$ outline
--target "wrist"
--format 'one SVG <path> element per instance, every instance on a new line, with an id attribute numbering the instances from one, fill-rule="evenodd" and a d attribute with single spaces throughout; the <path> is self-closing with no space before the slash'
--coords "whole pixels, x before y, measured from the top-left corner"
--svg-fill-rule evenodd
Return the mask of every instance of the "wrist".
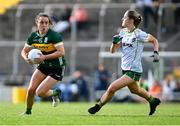
<path id="1" fill-rule="evenodd" d="M 155 50 L 154 49 L 154 53 L 158 54 L 159 56 L 159 52 Z"/>
<path id="2" fill-rule="evenodd" d="M 44 60 L 47 60 L 47 56 L 45 54 L 44 56 Z"/>
<path id="3" fill-rule="evenodd" d="M 113 44 L 117 44 L 120 40 L 119 35 L 115 35 L 114 37 L 113 35 L 112 42 Z"/>
<path id="4" fill-rule="evenodd" d="M 112 41 L 113 44 L 117 44 L 119 42 L 117 41 Z"/>

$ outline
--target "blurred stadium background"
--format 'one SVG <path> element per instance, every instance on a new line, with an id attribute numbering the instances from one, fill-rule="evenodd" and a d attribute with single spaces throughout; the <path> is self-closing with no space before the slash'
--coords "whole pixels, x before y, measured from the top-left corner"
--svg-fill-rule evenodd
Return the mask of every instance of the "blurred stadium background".
<path id="1" fill-rule="evenodd" d="M 20 55 L 20 52 L 25 42 L 27 37 L 32 30 L 35 16 L 40 12 L 45 12 L 50 14 L 53 9 L 55 16 L 60 16 L 66 6 L 69 6 L 74 12 L 79 5 L 86 9 L 88 16 L 88 20 L 85 27 L 78 29 L 75 24 L 71 24 L 70 30 L 68 30 L 62 33 L 66 51 L 67 67 L 63 83 L 69 83 L 72 78 L 73 73 L 77 70 L 81 72 L 87 82 L 87 87 L 89 94 L 87 97 L 86 101 L 94 101 L 98 99 L 104 90 L 95 90 L 95 71 L 97 70 L 98 64 L 103 63 L 111 74 L 109 80 L 110 82 L 121 75 L 121 70 L 119 65 L 120 55 L 116 54 L 113 55 L 108 53 L 109 47 L 111 43 L 111 39 L 113 35 L 118 33 L 124 12 L 128 9 L 136 9 L 143 15 L 143 9 L 133 0 L 0 0 L 0 55 L 1 59 L 0 66 L 0 101 L 19 102 L 24 102 L 24 92 L 28 85 L 29 80 L 33 71 L 33 67 L 24 62 Z M 158 5 L 158 0 L 153 2 L 152 10 L 157 11 L 156 21 L 150 16 L 148 20 L 148 26 L 145 28 L 142 22 L 141 28 L 157 37 L 160 43 L 160 53 L 161 59 L 159 64 L 153 64 L 151 57 L 153 49 L 149 44 L 145 46 L 142 63 L 143 63 L 144 73 L 143 78 L 147 83 L 148 89 L 152 94 L 162 98 L 165 101 L 173 101 L 180 102 L 180 43 L 180 25 L 175 24 L 175 11 L 180 8 L 180 3 L 174 3 L 170 0 L 166 0 Z M 117 93 L 114 101 L 142 101 L 135 96 L 130 95 L 130 94 L 125 87 L 124 89 Z"/>

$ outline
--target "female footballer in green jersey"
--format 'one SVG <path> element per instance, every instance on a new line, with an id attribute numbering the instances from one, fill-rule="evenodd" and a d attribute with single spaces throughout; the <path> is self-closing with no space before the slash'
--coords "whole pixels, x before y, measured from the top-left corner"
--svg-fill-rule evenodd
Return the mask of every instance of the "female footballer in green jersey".
<path id="1" fill-rule="evenodd" d="M 158 62 L 159 60 L 158 49 L 159 51 L 159 45 L 157 39 L 150 34 L 148 34 L 140 29 L 139 30 L 138 26 L 142 20 L 142 18 L 140 14 L 134 10 L 130 10 L 126 11 L 123 18 L 122 19 L 122 27 L 124 27 L 120 32 L 119 34 L 114 36 L 112 42 L 112 44 L 110 48 L 110 52 L 113 53 L 117 51 L 117 50 L 121 52 L 122 56 L 121 61 L 121 66 L 123 75 L 119 78 L 111 83 L 107 90 L 106 91 L 100 99 L 100 101 L 92 107 L 88 109 L 89 114 L 94 114 L 99 111 L 102 107 L 104 105 L 109 101 L 110 101 L 116 91 L 126 86 L 128 87 L 131 92 L 132 93 L 136 94 L 144 98 L 148 101 L 150 106 L 150 110 L 149 115 L 151 115 L 155 112 L 156 108 L 160 103 L 160 99 L 156 98 L 152 96 L 145 90 L 138 85 L 142 72 L 141 57 L 143 50 L 144 44 L 148 42 L 152 44 L 154 49 L 154 62 Z"/>
<path id="2" fill-rule="evenodd" d="M 59 101 L 59 99 L 61 92 L 59 89 L 51 90 L 51 89 L 57 82 L 62 80 L 64 74 L 65 64 L 65 58 L 64 60 L 65 51 L 62 39 L 59 33 L 56 32 L 51 29 L 50 30 L 50 25 L 52 25 L 52 23 L 48 15 L 43 13 L 39 13 L 35 18 L 35 22 L 37 26 L 37 31 L 31 33 L 27 40 L 27 41 L 24 47 L 21 52 L 21 54 L 23 58 L 27 63 L 32 64 L 32 63 L 28 58 L 28 53 L 31 49 L 35 48 L 41 50 L 42 54 L 39 59 L 36 59 L 39 63 L 31 78 L 29 86 L 27 92 L 26 100 L 27 104 L 26 112 L 23 114 L 31 114 L 31 110 L 34 102 L 34 96 L 36 95 L 42 97 L 47 97 L 52 96 L 53 100 L 53 106 L 55 107 Z"/>

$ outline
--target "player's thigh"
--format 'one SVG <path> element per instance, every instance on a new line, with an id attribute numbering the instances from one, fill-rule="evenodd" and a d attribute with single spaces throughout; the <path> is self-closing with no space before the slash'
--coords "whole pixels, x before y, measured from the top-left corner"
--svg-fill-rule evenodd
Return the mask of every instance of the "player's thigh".
<path id="1" fill-rule="evenodd" d="M 37 90 L 37 92 L 41 92 L 45 93 L 49 91 L 49 90 L 59 81 L 55 79 L 50 76 L 47 76 L 46 79 L 44 79 L 38 87 Z"/>
<path id="2" fill-rule="evenodd" d="M 36 69 L 33 74 L 30 81 L 29 88 L 29 89 L 33 90 L 37 89 L 37 88 L 46 77 L 46 75 L 45 75 L 37 69 Z"/>
<path id="3" fill-rule="evenodd" d="M 114 81 L 110 84 L 109 89 L 113 91 L 116 91 L 124 87 L 129 85 L 130 84 L 134 82 L 134 80 L 128 76 L 126 75 L 124 75 L 118 79 Z"/>

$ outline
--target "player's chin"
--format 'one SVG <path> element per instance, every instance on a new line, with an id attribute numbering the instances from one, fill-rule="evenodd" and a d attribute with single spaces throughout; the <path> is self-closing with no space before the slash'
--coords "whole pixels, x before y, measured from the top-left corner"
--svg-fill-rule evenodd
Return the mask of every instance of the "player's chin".
<path id="1" fill-rule="evenodd" d="M 41 28 L 41 31 L 44 33 L 48 31 L 48 28 L 44 27 L 45 28 Z"/>

